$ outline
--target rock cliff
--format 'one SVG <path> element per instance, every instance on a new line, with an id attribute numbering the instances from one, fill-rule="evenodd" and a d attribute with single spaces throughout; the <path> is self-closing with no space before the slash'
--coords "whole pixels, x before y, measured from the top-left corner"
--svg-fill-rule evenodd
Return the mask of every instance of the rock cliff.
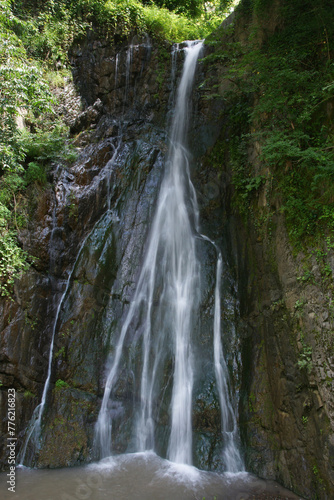
<path id="1" fill-rule="evenodd" d="M 141 262 L 159 188 L 168 141 L 168 128 L 177 78 L 180 70 L 180 53 L 173 68 L 171 47 L 135 36 L 122 45 L 95 38 L 92 31 L 83 43 L 73 47 L 70 54 L 75 82 L 83 105 L 70 126 L 79 155 L 74 164 L 55 164 L 49 175 L 49 188 L 41 192 L 31 189 L 28 228 L 20 234 L 22 244 L 35 258 L 34 264 L 16 285 L 13 300 L 1 300 L 1 338 L 0 365 L 2 388 L 15 387 L 17 394 L 17 432 L 21 443 L 34 409 L 39 403 L 47 374 L 50 345 L 54 332 L 54 346 L 51 383 L 47 401 L 42 438 L 39 450 L 28 445 L 27 460 L 39 467 L 55 467 L 75 465 L 92 459 L 93 431 L 102 398 L 107 354 L 114 346 L 118 324 L 128 309 Z M 212 68 L 209 62 L 200 62 L 193 97 L 193 111 L 189 143 L 193 155 L 191 173 L 199 200 L 201 230 L 222 248 L 224 262 L 223 313 L 224 347 L 229 350 L 228 363 L 239 408 L 239 424 L 247 469 L 262 477 L 274 479 L 306 498 L 330 498 L 334 488 L 333 385 L 331 275 L 323 276 L 324 266 L 333 273 L 334 261 L 332 249 L 320 256 L 311 249 L 312 279 L 303 274 L 304 255 L 294 255 L 288 240 L 283 216 L 277 208 L 270 233 L 261 234 L 250 217 L 246 222 L 232 205 L 232 173 L 228 155 L 222 158 L 219 171 L 211 161 L 211 152 L 216 145 L 229 139 L 229 118 L 224 99 L 208 100 L 203 82 L 210 73 L 220 86 L 221 98 L 225 92 L 224 68 Z M 203 469 L 220 470 L 219 455 L 220 421 L 216 395 L 211 385 L 212 371 L 208 371 L 196 381 L 194 399 L 195 464 Z M 136 397 L 137 363 L 128 360 L 141 359 L 134 328 L 127 345 L 127 359 L 114 402 L 116 451 L 131 451 L 131 403 Z M 197 340 L 196 348 L 203 358 L 198 365 L 199 375 L 210 362 L 209 348 L 215 276 L 215 250 L 203 242 L 197 248 L 203 264 L 202 298 L 203 318 L 195 333 Z M 166 454 L 167 408 L 162 408 L 159 423 L 159 453 Z M 1 414 L 6 415 L 6 391 L 1 390 Z M 2 422 L 2 451 L 7 428 L 5 418 Z M 262 207 L 265 188 L 256 201 Z M 256 151 L 249 151 L 250 161 L 256 161 Z M 170 367 L 165 368 L 167 393 Z"/>

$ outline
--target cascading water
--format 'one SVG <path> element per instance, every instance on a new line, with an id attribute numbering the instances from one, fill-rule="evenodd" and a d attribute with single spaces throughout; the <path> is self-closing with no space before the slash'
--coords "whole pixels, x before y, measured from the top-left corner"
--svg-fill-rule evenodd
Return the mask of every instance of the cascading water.
<path id="1" fill-rule="evenodd" d="M 55 319 L 53 324 L 49 354 L 47 377 L 44 385 L 41 402 L 35 409 L 30 423 L 23 447 L 18 458 L 21 465 L 24 465 L 28 444 L 32 439 L 34 447 L 38 449 L 39 445 L 39 441 L 41 434 L 42 419 L 45 408 L 47 395 L 49 390 L 52 370 L 52 365 L 54 350 L 55 335 L 62 306 L 67 295 L 71 283 L 71 279 L 82 250 L 83 249 L 89 235 L 87 235 L 84 239 L 81 245 L 72 269 L 70 273 L 63 293 L 57 308 Z"/>
<path id="2" fill-rule="evenodd" d="M 125 96 L 124 103 L 127 101 L 129 92 L 130 78 L 130 73 L 132 61 L 134 46 L 133 44 L 130 44 L 127 50 L 126 61 L 126 73 L 125 92 Z"/>
<path id="3" fill-rule="evenodd" d="M 220 302 L 221 304 L 220 292 L 222 269 L 222 257 L 221 253 L 218 249 L 218 256 L 216 276 L 215 299 L 214 324 L 214 357 L 215 373 L 219 399 L 221 412 L 221 425 L 224 443 L 223 457 L 226 469 L 231 472 L 236 472 L 244 470 L 244 465 L 237 444 L 238 435 L 237 420 L 229 392 L 227 367 L 223 353 L 221 338 L 221 311 Z"/>
<path id="4" fill-rule="evenodd" d="M 101 408 L 95 428 L 95 446 L 97 455 L 105 457 L 111 454 L 112 419 L 109 404 L 111 394 L 120 376 L 122 355 L 128 333 L 134 322 L 141 318 L 140 329 L 142 340 L 142 365 L 140 383 L 140 397 L 136 428 L 137 450 L 142 451 L 155 448 L 155 415 L 157 386 L 161 376 L 160 371 L 168 350 L 172 349 L 173 371 L 173 383 L 170 407 L 171 428 L 168 446 L 168 458 L 175 463 L 192 464 L 192 401 L 195 370 L 192 333 L 194 329 L 194 320 L 199 303 L 200 265 L 196 252 L 196 241 L 199 236 L 198 208 L 195 190 L 190 180 L 188 152 L 185 145 L 188 121 L 188 103 L 198 57 L 202 47 L 202 42 L 186 42 L 184 49 L 185 55 L 184 67 L 177 93 L 168 157 L 144 260 L 128 313 L 121 329 L 106 383 Z M 215 298 L 214 331 L 214 361 L 219 400 L 222 410 L 222 427 L 225 448 L 224 455 L 226 469 L 234 472 L 244 469 L 236 443 L 237 431 L 235 414 L 229 397 L 227 373 L 220 336 L 220 291 L 221 257 L 219 252 Z M 174 50 L 172 69 L 175 73 L 175 54 Z"/>
<path id="5" fill-rule="evenodd" d="M 26 459 L 27 449 L 30 442 L 32 442 L 35 451 L 39 449 L 40 445 L 40 440 L 42 429 L 42 420 L 44 413 L 51 380 L 55 339 L 62 307 L 67 297 L 71 284 L 73 275 L 80 257 L 88 239 L 104 216 L 104 213 L 94 225 L 91 231 L 84 238 L 80 246 L 74 263 L 67 280 L 65 288 L 62 294 L 56 310 L 56 313 L 52 328 L 51 340 L 49 352 L 47 376 L 44 386 L 40 404 L 34 410 L 33 415 L 27 430 L 25 440 L 18 457 L 19 464 L 23 466 Z M 113 149 L 113 153 L 111 158 L 105 167 L 108 199 L 107 208 L 107 213 L 112 213 L 110 205 L 110 180 L 115 160 L 121 144 L 120 136 L 116 138 L 116 146 L 112 145 Z M 55 267 L 55 261 L 53 243 L 54 238 L 53 234 L 57 227 L 56 220 L 56 208 L 53 211 L 53 229 L 50 240 L 50 273 L 51 281 L 53 281 L 52 274 Z"/>

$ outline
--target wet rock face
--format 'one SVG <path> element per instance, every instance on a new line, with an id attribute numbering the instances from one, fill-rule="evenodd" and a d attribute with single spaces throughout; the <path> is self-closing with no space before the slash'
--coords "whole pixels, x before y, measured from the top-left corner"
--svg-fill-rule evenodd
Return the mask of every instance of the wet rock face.
<path id="1" fill-rule="evenodd" d="M 17 392 L 17 432 L 20 442 L 34 409 L 40 401 L 47 372 L 52 331 L 61 297 L 68 286 L 57 320 L 51 382 L 45 414 L 41 449 L 26 451 L 33 464 L 42 467 L 66 466 L 88 461 L 92 458 L 93 433 L 103 393 L 107 355 L 115 350 L 121 322 L 127 313 L 142 260 L 161 180 L 168 140 L 166 130 L 175 84 L 171 79 L 170 48 L 150 46 L 147 40 L 133 39 L 130 45 L 115 47 L 90 35 L 82 46 L 73 48 L 71 55 L 75 79 L 84 103 L 83 108 L 71 117 L 71 128 L 80 156 L 72 166 L 56 165 L 50 174 L 50 188 L 40 193 L 32 193 L 29 226 L 20 236 L 25 248 L 36 257 L 34 265 L 16 286 L 13 301 L 0 300 L 0 330 L 1 414 L 6 416 L 7 388 L 14 387 Z M 297 280 L 300 264 L 290 252 L 282 218 L 278 214 L 272 239 L 259 241 L 254 226 L 245 225 L 231 207 L 231 172 L 227 158 L 219 172 L 211 165 L 208 153 L 216 142 L 228 139 L 228 118 L 222 102 L 210 104 L 196 87 L 204 78 L 200 63 L 194 93 L 194 114 L 189 142 L 193 157 L 191 171 L 199 202 L 201 231 L 217 243 L 222 250 L 224 263 L 222 310 L 224 352 L 230 352 L 227 362 L 236 401 L 239 405 L 241 436 L 247 469 L 263 477 L 275 479 L 306 497 L 331 498 L 327 492 L 334 488 L 334 443 L 331 425 L 333 416 L 331 319 L 326 308 L 326 290 L 307 282 L 304 289 Z M 220 470 L 221 435 L 219 405 L 213 382 L 212 333 L 216 255 L 212 247 L 203 242 L 196 248 L 202 265 L 201 286 L 201 318 L 194 331 L 194 347 L 197 360 L 193 406 L 194 464 L 203 469 Z M 115 452 L 133 451 L 133 409 L 140 379 L 141 348 L 134 327 L 127 341 L 124 368 L 111 402 L 114 417 L 113 438 Z M 161 403 L 156 415 L 157 451 L 165 456 L 168 439 L 171 363 L 166 362 L 161 373 L 163 392 L 159 397 Z M 2 422 L 0 449 L 3 454 L 7 429 L 5 417 Z M 314 276 L 322 274 L 314 261 Z M 311 354 L 305 348 L 305 341 L 313 347 Z M 302 370 L 298 364 L 301 359 L 307 362 Z"/>
<path id="2" fill-rule="evenodd" d="M 165 81 L 156 87 L 154 63 L 160 52 L 154 49 L 150 68 L 150 47 L 135 46 L 127 60 L 127 47 L 111 48 L 97 41 L 92 53 L 89 45 L 82 47 L 82 58 L 78 56 L 74 63 L 80 78 L 79 83 L 87 102 L 83 112 L 77 107 L 76 119 L 72 113 L 71 131 L 75 134 L 79 157 L 73 165 L 55 165 L 49 176 L 50 188 L 42 192 L 31 191 L 29 226 L 20 235 L 24 248 L 35 257 L 34 265 L 16 286 L 13 301 L 1 300 L 1 341 L 0 358 L 2 415 L 6 416 L 7 388 L 14 387 L 17 392 L 17 435 L 21 441 L 33 411 L 40 401 L 47 374 L 50 345 L 59 302 L 68 284 L 68 290 L 57 320 L 50 392 L 45 417 L 45 431 L 41 450 L 34 459 L 35 465 L 52 467 L 68 465 L 89 459 L 92 442 L 92 431 L 100 403 L 105 362 L 113 340 L 112 329 L 122 316 L 132 294 L 161 178 L 163 161 L 167 142 L 165 129 L 157 125 L 150 115 L 133 110 L 133 99 L 138 97 L 138 106 L 147 101 L 147 108 L 158 115 L 157 121 L 165 126 L 170 82 L 170 65 L 164 63 Z M 116 83 L 118 90 L 115 95 L 115 64 L 110 62 L 111 53 L 119 60 Z M 62 438 L 60 414 L 66 421 L 66 431 Z M 4 417 L 1 438 L 4 445 L 7 429 Z M 98 80 L 96 90 L 90 78 L 91 74 Z M 81 445 L 74 444 L 79 431 Z M 28 449 L 27 458 L 34 450 Z M 7 448 L 1 445 L 1 454 Z"/>
<path id="3" fill-rule="evenodd" d="M 146 41 L 132 40 L 131 46 L 109 47 L 106 42 L 88 42 L 81 47 L 73 49 L 72 58 L 76 83 L 85 101 L 84 109 L 71 121 L 71 130 L 80 155 L 73 165 L 55 165 L 50 173 L 51 187 L 42 193 L 31 192 L 32 208 L 28 227 L 20 236 L 25 248 L 36 257 L 34 267 L 16 284 L 14 302 L 0 302 L 3 309 L 1 329 L 3 339 L 0 355 L 3 389 L 15 386 L 17 393 L 17 434 L 21 443 L 33 411 L 40 401 L 48 371 L 48 361 L 52 337 L 55 330 L 51 380 L 43 421 L 42 439 L 38 449 L 29 442 L 25 462 L 38 467 L 54 467 L 74 465 L 91 459 L 94 428 L 103 395 L 107 356 L 114 352 L 122 322 L 126 316 L 139 272 L 161 182 L 168 143 L 166 130 L 176 84 L 171 78 L 171 49 L 150 47 Z M 220 421 L 217 403 L 218 397 L 213 387 L 212 331 L 213 297 L 216 256 L 212 246 L 199 244 L 198 251 L 203 262 L 202 285 L 203 320 L 194 333 L 198 363 L 194 392 L 195 463 L 206 469 L 219 469 Z M 133 324 L 126 342 L 124 357 L 124 369 L 110 402 L 110 411 L 114 414 L 113 447 L 116 452 L 134 451 L 133 435 L 136 401 L 139 391 L 142 356 L 140 335 Z M 156 446 L 159 453 L 166 455 L 169 434 L 172 362 L 166 358 L 160 374 L 161 384 L 160 404 L 156 414 Z M 182 54 L 174 71 L 177 76 L 182 65 Z M 1 404 L 5 408 L 7 392 L 3 390 Z"/>
<path id="4" fill-rule="evenodd" d="M 231 169 L 228 154 L 221 154 L 218 164 L 209 153 L 213 145 L 217 146 L 216 151 L 226 151 L 225 141 L 229 139 L 229 127 L 228 110 L 217 100 L 214 107 L 204 101 L 205 96 L 200 91 L 196 99 L 198 114 L 190 139 L 197 158 L 197 167 L 192 174 L 200 203 L 202 225 L 208 234 L 220 244 L 234 281 L 237 342 L 236 348 L 241 355 L 242 376 L 235 381 L 235 389 L 239 395 L 239 421 L 246 468 L 261 477 L 272 478 L 306 498 L 331 499 L 334 487 L 333 440 L 333 345 L 332 341 L 333 321 L 331 313 L 333 264 L 333 250 L 328 248 L 324 255 L 311 247 L 309 255 L 294 255 L 285 230 L 284 218 L 278 209 L 272 221 L 272 233 L 266 236 L 254 226 L 250 216 L 248 220 L 239 216 L 231 201 L 233 190 Z M 209 73 L 223 87 L 225 68 L 204 67 L 205 74 Z M 249 151 L 249 162 L 259 164 L 258 152 Z M 212 405 L 203 414 L 210 423 L 215 412 Z M 263 206 L 264 190 L 259 195 L 258 205 Z M 233 373 L 240 360 L 236 356 Z M 308 264 L 306 272 L 305 260 Z"/>
<path id="5" fill-rule="evenodd" d="M 332 430 L 325 401 L 322 397 L 321 379 L 313 368 L 301 365 L 303 349 L 298 332 L 302 329 L 306 339 L 311 332 L 303 319 L 300 310 L 289 302 L 289 295 L 293 289 L 296 300 L 300 300 L 300 291 L 297 279 L 298 273 L 298 260 L 292 258 L 281 215 L 274 221 L 276 229 L 271 239 L 264 238 L 259 241 L 251 225 L 247 228 L 238 220 L 231 221 L 230 229 L 234 242 L 233 249 L 240 275 L 239 283 L 240 297 L 240 315 L 239 330 L 242 341 L 243 372 L 240 405 L 240 426 L 244 445 L 247 467 L 260 476 L 275 479 L 306 498 L 311 498 L 316 494 L 321 498 L 329 498 L 332 487 L 332 467 L 330 456 Z M 238 237 L 234 231 L 238 224 L 241 229 Z M 289 272 L 288 289 L 286 277 Z"/>
<path id="6" fill-rule="evenodd" d="M 221 219 L 220 235 L 225 254 L 235 277 L 239 312 L 235 322 L 238 334 L 242 363 L 241 385 L 237 386 L 240 396 L 239 412 L 241 435 L 247 469 L 262 477 L 273 478 L 306 498 L 331 498 L 334 485 L 332 451 L 333 447 L 332 380 L 332 356 L 330 306 L 332 298 L 332 287 L 324 276 L 331 266 L 332 253 L 330 249 L 322 261 L 316 258 L 317 252 L 312 248 L 308 257 L 312 264 L 312 273 L 305 274 L 305 255 L 294 256 L 287 237 L 283 216 L 278 213 L 273 217 L 271 236 L 265 236 L 257 231 L 250 218 L 246 223 L 230 205 L 231 193 L 229 163 L 226 157 L 220 179 L 214 183 L 210 168 L 195 171 L 195 182 L 200 194 L 203 221 L 214 231 L 218 214 L 214 196 L 210 199 L 210 193 L 220 192 L 224 200 L 225 213 Z M 221 125 L 221 135 L 217 140 L 218 144 L 226 139 L 227 122 Z M 200 158 L 204 165 L 209 165 L 209 159 L 205 155 Z M 199 122 L 202 131 L 204 125 Z"/>
<path id="7" fill-rule="evenodd" d="M 164 149 L 158 145 L 166 143 L 165 132 L 143 125 L 138 135 L 136 124 L 129 124 L 125 130 L 131 141 L 120 135 L 103 139 L 83 149 L 79 159 L 72 167 L 55 171 L 55 192 L 51 193 L 50 210 L 44 217 L 53 221 L 46 240 L 48 261 L 43 247 L 38 248 L 38 231 L 32 229 L 44 225 L 45 220 L 33 219 L 30 230 L 24 235 L 27 246 L 32 241 L 41 257 L 38 271 L 30 271 L 16 288 L 16 301 L 10 306 L 13 311 L 11 323 L 4 327 L 3 334 L 6 341 L 2 345 L 4 371 L 15 375 L 3 381 L 8 388 L 15 379 L 16 390 L 33 392 L 35 407 L 40 398 L 47 372 L 47 366 L 53 325 L 57 317 L 52 373 L 52 380 L 45 419 L 45 430 L 40 454 L 28 447 L 27 458 L 34 456 L 32 463 L 38 466 L 64 466 L 87 460 L 91 451 L 94 424 L 97 416 L 104 379 L 104 368 L 108 352 L 115 342 L 116 328 L 128 306 L 135 284 L 162 174 Z M 67 287 L 67 292 L 58 315 L 57 309 L 61 296 Z M 36 367 L 36 350 L 43 361 Z M 24 425 L 31 416 L 32 403 L 25 411 L 29 416 Z M 66 432 L 60 432 L 63 421 Z M 74 438 L 80 434 L 80 445 Z M 25 317 L 24 309 L 30 315 Z"/>
<path id="8" fill-rule="evenodd" d="M 95 41 L 93 33 L 89 33 L 85 44 L 72 48 L 70 58 L 74 68 L 74 79 L 87 106 L 94 106 L 97 100 L 102 101 L 104 111 L 117 116 L 124 114 L 138 120 L 139 118 L 165 126 L 166 108 L 170 94 L 171 87 L 170 70 L 171 48 L 166 42 L 166 46 L 153 47 L 149 39 L 135 36 L 121 46 L 114 46 L 107 41 Z"/>

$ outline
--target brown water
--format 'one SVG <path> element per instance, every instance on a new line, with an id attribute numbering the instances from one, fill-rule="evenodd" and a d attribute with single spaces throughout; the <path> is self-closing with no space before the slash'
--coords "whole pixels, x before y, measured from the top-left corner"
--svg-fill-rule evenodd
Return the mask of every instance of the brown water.
<path id="1" fill-rule="evenodd" d="M 16 489 L 15 493 L 8 491 L 6 472 L 0 474 L 0 500 L 145 500 L 249 500 L 253 499 L 288 500 L 297 500 L 299 497 L 272 481 L 265 481 L 245 472 L 234 474 L 219 474 L 200 471 L 194 467 L 176 464 L 160 458 L 152 452 L 146 452 L 106 458 L 97 463 L 75 468 L 38 470 L 23 468 L 16 468 Z"/>

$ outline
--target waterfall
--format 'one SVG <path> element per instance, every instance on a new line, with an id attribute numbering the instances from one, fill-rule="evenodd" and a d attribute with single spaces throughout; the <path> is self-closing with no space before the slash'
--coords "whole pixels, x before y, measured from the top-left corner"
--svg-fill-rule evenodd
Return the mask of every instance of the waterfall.
<path id="1" fill-rule="evenodd" d="M 140 400 L 135 431 L 138 451 L 155 449 L 154 438 L 155 434 L 154 411 L 159 374 L 166 355 L 167 346 L 172 346 L 173 370 L 173 382 L 170 411 L 171 427 L 168 448 L 168 458 L 175 463 L 192 464 L 192 402 L 194 378 L 194 360 L 192 332 L 194 328 L 194 319 L 199 305 L 200 265 L 196 253 L 196 240 L 199 234 L 198 210 L 196 194 L 189 175 L 189 155 L 185 145 L 189 118 L 189 99 L 198 58 L 203 42 L 187 42 L 181 50 L 178 44 L 172 54 L 172 73 L 175 74 L 177 52 L 182 50 L 186 53 L 181 79 L 178 87 L 166 166 L 145 254 L 136 289 L 120 332 L 107 378 L 101 407 L 95 428 L 95 450 L 100 457 L 111 455 L 112 417 L 108 406 L 111 394 L 120 376 L 122 356 L 128 331 L 136 318 L 141 317 L 142 365 L 140 383 Z M 236 444 L 237 430 L 236 419 L 229 396 L 227 371 L 220 336 L 220 294 L 221 256 L 219 252 L 215 294 L 214 333 L 214 361 L 219 401 L 222 408 L 222 429 L 225 445 L 224 454 L 226 469 L 234 472 L 242 469 L 242 463 Z M 207 237 L 200 236 L 215 245 Z"/>
<path id="2" fill-rule="evenodd" d="M 194 198 L 194 190 L 190 186 L 187 151 L 184 145 L 187 126 L 188 100 L 195 72 L 197 59 L 203 43 L 188 42 L 185 48 L 186 56 L 181 80 L 178 90 L 175 115 L 172 128 L 171 141 L 166 170 L 158 199 L 156 212 L 153 222 L 148 246 L 136 289 L 115 350 L 113 362 L 107 378 L 103 399 L 95 430 L 95 444 L 103 458 L 111 453 L 111 419 L 108 409 L 108 403 L 112 389 L 117 381 L 120 362 L 125 339 L 131 322 L 136 314 L 144 308 L 143 347 L 143 362 L 140 393 L 140 407 L 137 428 L 138 449 L 143 450 L 154 448 L 154 427 L 152 413 L 154 390 L 157 369 L 162 361 L 165 339 L 171 336 L 174 349 L 174 379 L 171 410 L 171 432 L 169 446 L 169 458 L 174 461 L 188 464 L 192 462 L 192 432 L 191 417 L 193 378 L 193 357 L 191 345 L 192 317 L 197 304 L 197 294 L 199 275 L 199 265 L 196 259 L 194 229 L 188 210 L 186 192 Z M 158 313 L 153 314 L 154 302 L 159 297 Z M 163 279 L 161 284 L 158 275 L 158 270 Z M 159 335 L 152 340 L 153 331 Z M 150 359 L 154 350 L 154 361 Z M 195 205 L 195 198 L 191 203 Z"/>
<path id="3" fill-rule="evenodd" d="M 193 445 L 192 413 L 193 409 L 195 370 L 194 334 L 200 306 L 200 286 L 201 266 L 197 253 L 198 239 L 205 240 L 214 246 L 218 254 L 214 300 L 213 335 L 213 360 L 217 394 L 221 410 L 221 423 L 223 447 L 223 458 L 225 469 L 231 472 L 243 471 L 243 465 L 237 445 L 238 439 L 237 421 L 230 393 L 227 368 L 223 353 L 221 337 L 221 294 L 222 256 L 216 244 L 199 232 L 199 213 L 195 189 L 190 179 L 189 164 L 189 153 L 186 146 L 186 140 L 190 116 L 189 103 L 197 62 L 203 43 L 196 41 L 176 45 L 172 53 L 172 79 L 176 74 L 177 55 L 183 52 L 185 56 L 182 73 L 176 92 L 172 89 L 171 99 L 175 107 L 170 133 L 170 143 L 165 165 L 165 170 L 138 280 L 128 311 L 120 328 L 118 339 L 109 365 L 101 407 L 95 427 L 94 446 L 96 454 L 102 457 L 110 456 L 112 449 L 112 419 L 111 398 L 121 374 L 128 333 L 134 325 L 138 325 L 136 339 L 141 338 L 141 372 L 135 383 L 139 390 L 139 400 L 134 401 L 134 430 L 137 451 L 156 450 L 155 442 L 158 399 L 157 394 L 168 387 L 170 430 L 167 451 L 168 458 L 173 462 L 192 465 Z M 47 373 L 40 405 L 35 409 L 20 456 L 20 463 L 24 463 L 29 442 L 38 450 L 42 427 L 42 422 L 51 380 L 54 345 L 62 307 L 67 299 L 74 273 L 87 240 L 99 221 L 96 222 L 92 230 L 84 239 L 80 247 L 57 308 L 52 330 Z M 111 210 L 111 185 L 110 176 L 122 144 L 121 133 L 116 139 L 111 158 L 106 166 L 106 179 L 108 195 L 107 213 Z M 133 46 L 128 49 L 126 71 L 128 88 Z M 162 390 L 162 383 L 165 368 L 168 364 L 169 381 Z"/>
<path id="4" fill-rule="evenodd" d="M 171 431 L 168 451 L 168 455 L 171 461 L 188 464 L 192 464 L 192 424 L 191 419 L 193 380 L 194 376 L 193 355 L 191 345 L 192 318 L 198 304 L 199 272 L 199 265 L 196 255 L 194 230 L 198 230 L 198 209 L 190 215 L 187 205 L 187 191 L 193 208 L 197 205 L 194 191 L 190 179 L 188 169 L 188 157 L 185 143 L 188 121 L 188 100 L 195 72 L 197 59 L 203 43 L 188 44 L 181 80 L 177 92 L 174 120 L 172 130 L 169 157 L 169 170 L 166 176 L 165 188 L 168 194 L 168 204 L 165 205 L 166 217 L 161 220 L 162 226 L 167 233 L 166 249 L 168 253 L 166 257 L 167 262 L 171 260 L 170 268 L 166 268 L 166 276 L 171 276 L 171 283 L 167 284 L 170 295 L 171 309 L 170 314 L 174 316 L 173 324 L 174 336 L 174 379 L 171 409 Z M 195 226 L 194 228 L 190 216 L 195 216 Z"/>

